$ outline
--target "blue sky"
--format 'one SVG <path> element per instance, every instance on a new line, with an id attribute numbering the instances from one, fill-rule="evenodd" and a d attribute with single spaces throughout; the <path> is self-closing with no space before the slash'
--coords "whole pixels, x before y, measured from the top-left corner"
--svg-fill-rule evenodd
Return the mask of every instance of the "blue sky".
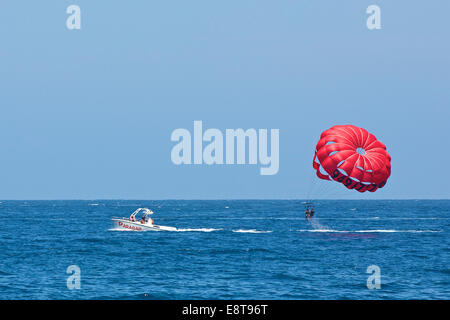
<path id="1" fill-rule="evenodd" d="M 186 1 L 44 1 L 2 0 L 0 6 L 0 199 L 129 199 L 304 198 L 313 177 L 311 164 L 315 145 L 322 131 L 336 124 L 352 124 L 366 128 L 386 144 L 392 157 L 392 175 L 385 188 L 371 194 L 348 191 L 344 197 L 369 199 L 394 198 L 449 198 L 450 118 L 450 25 L 448 19 L 450 2 L 442 0 L 413 4 L 409 1 Z M 179 128 L 192 129 L 194 120 L 202 120 L 204 128 L 263 128 L 280 130 L 280 169 L 276 176 L 260 176 L 258 166 L 175 166 L 170 159 L 172 130 Z M 82 29 L 71 31 L 66 28 L 66 9 L 71 3 L 81 6 Z M 366 27 L 366 7 L 372 4 L 380 5 L 382 30 L 369 31 Z"/>

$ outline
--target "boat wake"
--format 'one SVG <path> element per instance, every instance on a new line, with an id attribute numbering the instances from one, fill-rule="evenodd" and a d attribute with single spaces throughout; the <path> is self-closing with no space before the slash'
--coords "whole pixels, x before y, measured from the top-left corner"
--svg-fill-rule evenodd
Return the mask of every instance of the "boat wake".
<path id="1" fill-rule="evenodd" d="M 334 233 L 433 233 L 444 232 L 441 230 L 405 230 L 385 229 L 363 230 L 356 230 L 350 231 L 344 230 L 322 229 L 300 229 L 299 232 L 313 232 Z"/>
<path id="2" fill-rule="evenodd" d="M 268 231 L 252 229 L 240 229 L 236 230 L 232 230 L 232 232 L 243 233 L 270 233 L 273 231 Z"/>
<path id="3" fill-rule="evenodd" d="M 223 229 L 207 228 L 191 228 L 179 229 L 175 228 L 175 230 L 168 230 L 166 231 L 184 232 L 208 232 L 219 231 Z"/>
<path id="4" fill-rule="evenodd" d="M 159 225 L 159 229 L 162 231 L 179 232 L 208 232 L 219 231 L 223 229 L 207 228 L 181 228 L 179 229 L 174 227 L 160 226 Z M 114 228 L 110 228 L 112 229 L 108 229 L 108 231 L 122 231 L 137 232 L 150 231 L 148 230 L 138 230 L 130 229 Z"/>
<path id="5" fill-rule="evenodd" d="M 429 233 L 442 232 L 442 230 L 408 230 L 386 229 L 380 229 L 358 230 L 336 230 L 329 227 L 325 225 L 323 225 L 313 218 L 309 222 L 313 229 L 302 229 L 297 231 L 303 232 L 307 232 L 338 233 Z"/>
<path id="6" fill-rule="evenodd" d="M 182 232 L 211 232 L 223 230 L 224 229 L 208 228 L 177 228 L 173 227 L 159 226 L 160 231 Z M 271 231 L 267 230 L 245 229 L 238 229 L 236 230 L 232 230 L 232 232 L 239 233 L 270 233 L 274 231 Z M 139 232 L 148 231 L 146 230 L 136 230 L 132 229 L 114 228 L 110 228 L 112 229 L 108 229 L 108 231 L 120 231 Z"/>

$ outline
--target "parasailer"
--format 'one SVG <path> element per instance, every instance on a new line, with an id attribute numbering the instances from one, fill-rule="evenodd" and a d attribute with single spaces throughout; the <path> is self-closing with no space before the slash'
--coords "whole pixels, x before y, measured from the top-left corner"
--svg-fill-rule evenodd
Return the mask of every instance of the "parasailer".
<path id="1" fill-rule="evenodd" d="M 374 192 L 384 187 L 391 173 L 391 157 L 387 151 L 386 146 L 373 135 L 364 129 L 353 125 L 336 125 L 322 132 L 319 140 L 316 146 L 313 161 L 313 167 L 317 176 L 323 183 L 316 184 L 314 179 L 312 180 L 322 193 L 327 190 L 333 193 L 337 192 L 333 186 L 337 182 L 343 185 L 348 189 L 353 189 L 362 193 L 367 191 Z M 313 203 L 310 199 L 305 204 L 305 219 L 311 221 L 315 213 Z M 311 194 L 313 185 L 311 185 L 307 200 Z M 327 196 L 330 196 L 330 192 L 327 192 Z"/>
<path id="2" fill-rule="evenodd" d="M 306 220 L 310 220 L 314 215 L 314 207 L 312 206 L 312 202 L 306 202 L 305 205 L 305 218 Z"/>
<path id="3" fill-rule="evenodd" d="M 310 210 L 311 209 L 307 208 L 305 210 L 305 220 L 311 219 L 310 218 Z"/>
<path id="4" fill-rule="evenodd" d="M 313 162 L 313 167 L 316 171 L 316 175 L 321 179 L 326 180 L 333 180 L 342 184 L 349 189 L 354 189 L 360 192 L 374 192 L 378 189 L 384 187 L 391 173 L 391 158 L 389 154 L 386 150 L 386 146 L 373 135 L 366 130 L 352 125 L 336 125 L 323 132 L 316 146 Z"/>

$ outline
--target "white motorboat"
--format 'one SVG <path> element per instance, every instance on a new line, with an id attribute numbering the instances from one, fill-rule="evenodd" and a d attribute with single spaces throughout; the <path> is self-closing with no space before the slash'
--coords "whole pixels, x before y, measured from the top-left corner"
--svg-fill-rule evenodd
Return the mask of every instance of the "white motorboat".
<path id="1" fill-rule="evenodd" d="M 177 229 L 173 227 L 155 225 L 149 215 L 153 214 L 153 211 L 147 208 L 139 208 L 131 214 L 129 218 L 122 218 L 114 217 L 112 218 L 114 229 L 122 230 L 143 231 L 176 231 Z M 141 217 L 138 221 L 136 217 L 139 212 L 143 212 Z"/>

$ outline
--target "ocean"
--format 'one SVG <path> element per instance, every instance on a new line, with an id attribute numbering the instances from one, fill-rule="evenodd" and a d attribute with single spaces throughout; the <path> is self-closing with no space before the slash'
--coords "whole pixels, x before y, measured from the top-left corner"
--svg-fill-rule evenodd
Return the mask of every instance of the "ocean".
<path id="1" fill-rule="evenodd" d="M 4 201 L 0 202 L 0 299 L 355 299 L 450 299 L 450 265 L 449 254 L 450 200 L 328 200 L 314 201 L 316 214 L 312 222 L 305 220 L 302 200 L 229 200 L 199 201 L 169 200 L 161 201 L 127 200 L 32 201 Z M 154 211 L 153 218 L 156 224 L 177 227 L 176 231 L 146 232 L 114 230 L 111 221 L 112 216 L 126 217 L 138 207 L 148 207 Z M 70 265 L 79 268 L 79 290 L 70 286 L 67 279 L 73 275 Z M 369 289 L 368 282 L 373 283 L 373 267 L 378 271 L 379 287 Z"/>

